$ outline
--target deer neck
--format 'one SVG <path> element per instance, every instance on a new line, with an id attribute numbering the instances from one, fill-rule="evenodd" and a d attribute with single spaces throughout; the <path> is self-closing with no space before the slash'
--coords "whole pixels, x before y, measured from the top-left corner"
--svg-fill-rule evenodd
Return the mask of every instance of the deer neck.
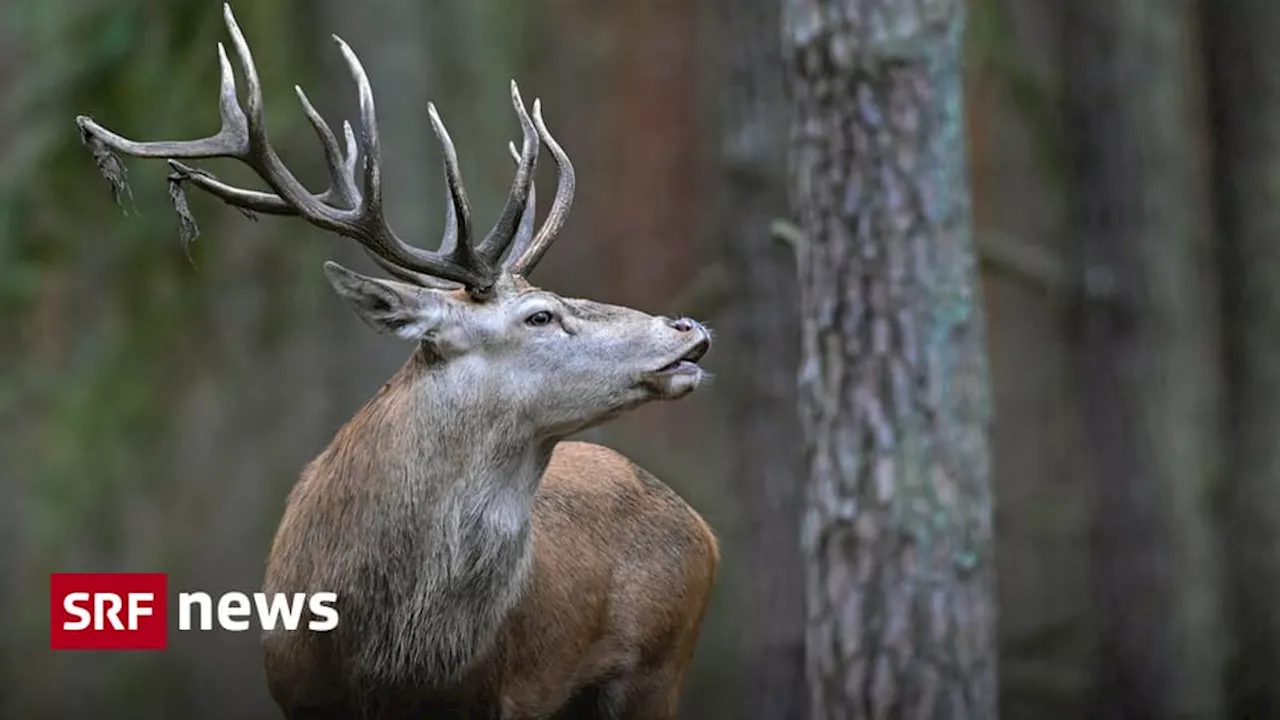
<path id="1" fill-rule="evenodd" d="M 432 366 L 420 351 L 345 427 L 326 454 L 326 473 L 354 492 L 344 494 L 357 505 L 343 514 L 354 514 L 364 538 L 351 545 L 365 555 L 349 566 L 361 568 L 351 579 L 355 597 L 371 598 L 364 622 L 379 627 L 377 643 L 368 645 L 368 662 L 378 664 L 380 673 L 448 683 L 486 651 L 507 613 L 519 601 L 532 567 L 531 514 L 538 483 L 549 461 L 554 443 L 537 439 L 520 427 L 512 412 L 483 405 L 461 367 Z"/>

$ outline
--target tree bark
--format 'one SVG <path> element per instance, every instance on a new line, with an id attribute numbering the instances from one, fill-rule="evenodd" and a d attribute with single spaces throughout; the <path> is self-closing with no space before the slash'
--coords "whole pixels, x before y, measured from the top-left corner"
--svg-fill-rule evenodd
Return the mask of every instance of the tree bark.
<path id="1" fill-rule="evenodd" d="M 1242 718 L 1280 717 L 1280 687 L 1274 682 L 1280 671 L 1280 613 L 1276 612 L 1280 588 L 1280 445 L 1276 437 L 1280 422 L 1280 250 L 1280 204 L 1276 203 L 1280 160 L 1280 9 L 1277 4 L 1223 0 L 1206 4 L 1206 27 L 1214 117 L 1216 173 L 1219 220 L 1225 246 L 1223 269 L 1229 394 L 1225 541 L 1230 612 L 1233 622 L 1235 651 L 1229 679 L 1230 715 Z"/>
<path id="2" fill-rule="evenodd" d="M 1093 538 L 1094 594 L 1099 627 L 1096 718 L 1215 718 L 1221 712 L 1219 631 L 1213 539 L 1205 499 L 1218 468 L 1220 375 L 1212 249 L 1202 155 L 1200 77 L 1195 66 L 1194 3 L 1075 1 L 1065 4 L 1065 121 L 1072 175 L 1071 226 L 1077 238 L 1083 288 L 1079 347 L 1083 432 L 1094 502 Z"/>
<path id="3" fill-rule="evenodd" d="M 961 46 L 966 3 L 956 0 L 926 2 L 790 0 L 784 4 L 783 45 L 793 84 L 791 183 L 803 235 L 800 276 L 802 325 L 801 408 L 808 474 L 802 527 L 808 594 L 808 670 L 813 716 L 820 718 L 995 718 L 997 711 L 994 581 L 988 439 L 990 412 L 984 324 L 971 229 L 962 112 Z"/>
<path id="4" fill-rule="evenodd" d="M 736 717 L 745 720 L 798 720 L 807 716 L 807 692 L 804 676 L 804 573 L 799 545 L 800 492 L 802 473 L 795 379 L 799 344 L 797 291 L 794 262 L 785 245 L 771 236 L 770 223 L 785 216 L 785 134 L 786 110 L 780 49 L 778 4 L 773 0 L 719 0 L 716 9 L 720 57 L 721 197 L 720 236 L 728 277 L 732 278 L 732 297 L 723 322 L 733 361 L 723 371 L 735 447 L 731 484 L 742 496 L 741 553 L 732 573 L 738 581 L 740 684 Z"/>

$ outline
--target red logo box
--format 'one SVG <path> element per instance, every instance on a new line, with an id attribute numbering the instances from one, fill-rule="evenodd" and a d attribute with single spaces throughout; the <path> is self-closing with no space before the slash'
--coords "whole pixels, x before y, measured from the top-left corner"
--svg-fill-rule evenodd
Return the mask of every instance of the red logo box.
<path id="1" fill-rule="evenodd" d="M 52 573 L 50 577 L 50 647 L 55 650 L 164 650 L 167 646 L 167 575 L 163 573 Z"/>

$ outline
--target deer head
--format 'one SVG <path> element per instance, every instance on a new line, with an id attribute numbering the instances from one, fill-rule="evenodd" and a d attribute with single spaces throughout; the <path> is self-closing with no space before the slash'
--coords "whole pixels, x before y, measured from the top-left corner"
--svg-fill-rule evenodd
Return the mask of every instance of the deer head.
<path id="1" fill-rule="evenodd" d="M 173 184 L 189 183 L 240 209 L 268 214 L 300 217 L 310 224 L 355 240 L 392 279 L 369 278 L 330 261 L 324 272 L 338 294 L 375 330 L 418 344 L 417 371 L 446 377 L 440 385 L 465 394 L 469 405 L 490 405 L 493 413 L 517 413 L 540 437 L 562 437 L 647 401 L 679 398 L 698 388 L 704 374 L 696 363 L 710 346 L 710 333 L 697 321 L 653 316 L 637 310 L 560 296 L 532 285 L 526 279 L 562 228 L 573 199 L 576 178 L 569 158 L 547 129 L 537 99 L 531 117 L 513 80 L 510 95 L 522 129 L 522 147 L 510 146 L 517 165 L 509 195 L 495 224 L 479 242 L 473 242 L 472 218 L 453 143 L 433 104 L 429 106 L 430 123 L 442 147 L 448 198 L 443 239 L 435 252 L 404 243 L 389 226 L 382 209 L 381 152 L 371 85 L 356 54 L 341 38 L 334 37 L 359 90 L 360 130 L 358 143 L 350 123 L 344 123 L 344 145 L 299 88 L 295 88 L 305 113 L 321 141 L 330 176 L 330 188 L 315 195 L 294 176 L 271 146 L 265 125 L 262 90 L 252 55 L 228 4 L 223 14 L 246 84 L 247 104 L 240 106 L 233 70 L 221 42 L 218 47 L 221 70 L 221 129 L 209 138 L 185 141 L 133 142 L 81 115 L 76 122 L 109 179 L 117 165 L 108 148 L 136 157 L 168 159 Z M 233 187 L 179 159 L 234 158 L 249 166 L 272 190 L 265 192 Z M 541 143 L 549 148 L 558 169 L 558 188 L 547 219 L 535 230 L 534 172 Z"/>

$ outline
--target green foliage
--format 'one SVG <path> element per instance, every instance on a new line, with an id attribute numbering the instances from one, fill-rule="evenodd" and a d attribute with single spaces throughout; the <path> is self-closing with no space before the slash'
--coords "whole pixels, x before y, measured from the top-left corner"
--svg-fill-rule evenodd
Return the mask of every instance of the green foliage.
<path id="1" fill-rule="evenodd" d="M 24 519 L 34 558 L 33 572 L 85 561 L 82 550 L 90 547 L 100 561 L 113 558 L 125 534 L 123 502 L 139 493 L 162 493 L 148 467 L 165 427 L 165 398 L 183 378 L 182 335 L 206 322 L 208 282 L 201 268 L 215 265 L 217 243 L 196 241 L 190 259 L 178 241 L 178 222 L 168 198 L 165 163 L 124 158 L 132 190 L 118 208 L 74 124 L 75 115 L 87 113 L 123 135 L 142 139 L 199 137 L 217 130 L 217 42 L 226 40 L 221 4 L 204 0 L 169 0 L 164 3 L 114 0 L 15 0 L 6 6 L 2 23 L 19 43 L 17 84 L 7 90 L 0 120 L 5 146 L 0 151 L 0 325 L 18 341 L 0 344 L 0 422 L 22 437 L 4 437 L 7 474 L 23 484 L 30 511 Z M 249 34 L 263 78 L 268 105 L 294 105 L 289 88 L 274 78 L 300 79 L 291 0 L 258 0 L 236 4 L 237 18 Z M 131 717 L 146 717 L 137 688 L 156 679 L 156 663 L 138 660 L 113 664 L 118 705 Z M 15 646 L 38 646 L 44 625 L 28 624 Z M 227 213 L 209 213 L 201 218 L 207 235 Z M 301 124 L 279 131 L 283 140 Z"/>
<path id="2" fill-rule="evenodd" d="M 41 448 L 32 473 L 50 528 L 74 526 L 78 518 L 111 516 L 103 510 L 122 482 L 139 482 L 147 474 L 130 465 L 130 439 L 153 435 L 165 379 L 175 359 L 167 353 L 176 334 L 200 316 L 202 280 L 176 242 L 177 223 L 166 203 L 163 163 L 136 163 L 133 193 L 123 198 L 124 219 L 111 205 L 110 192 L 79 139 L 73 120 L 78 113 L 93 114 L 121 133 L 137 137 L 196 137 L 216 130 L 216 42 L 224 36 L 219 5 L 196 0 L 159 4 L 23 0 L 13 5 L 11 23 L 24 29 L 28 69 L 5 109 L 14 152 L 5 153 L 0 175 L 0 310 L 7 325 L 38 314 L 44 322 L 32 329 L 31 344 L 62 343 L 74 349 L 64 365 L 16 370 L 8 378 L 38 396 Z M 241 9 L 241 22 L 250 27 L 282 3 L 256 3 Z M 49 302 L 67 302 L 65 313 L 47 312 Z M 94 481 L 86 482 L 84 470 L 92 468 Z"/>

